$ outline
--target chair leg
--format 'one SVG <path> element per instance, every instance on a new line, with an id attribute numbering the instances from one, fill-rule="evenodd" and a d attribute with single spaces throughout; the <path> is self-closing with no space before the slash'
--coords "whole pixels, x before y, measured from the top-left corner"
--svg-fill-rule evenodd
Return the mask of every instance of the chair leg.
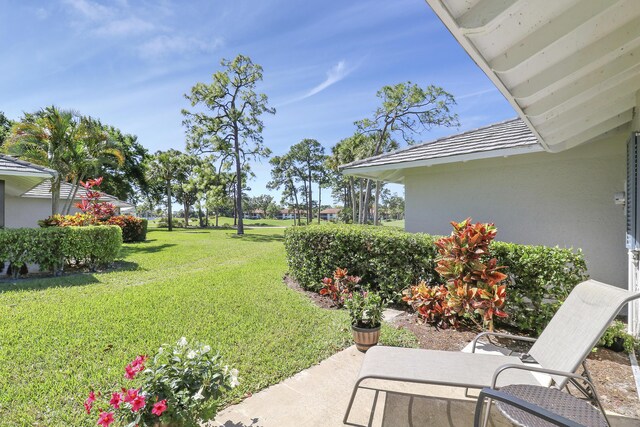
<path id="1" fill-rule="evenodd" d="M 599 396 L 593 384 L 593 380 L 589 370 L 588 369 L 585 361 L 582 362 L 583 372 L 582 374 L 583 378 L 584 384 L 580 384 L 577 379 L 570 379 L 570 381 L 587 399 L 601 411 L 606 421 L 607 425 L 612 426 L 600 400 Z"/>
<path id="2" fill-rule="evenodd" d="M 343 419 L 343 424 L 348 424 L 348 418 L 358 390 L 360 384 L 362 380 L 358 380 L 354 386 L 348 406 L 345 415 Z"/>

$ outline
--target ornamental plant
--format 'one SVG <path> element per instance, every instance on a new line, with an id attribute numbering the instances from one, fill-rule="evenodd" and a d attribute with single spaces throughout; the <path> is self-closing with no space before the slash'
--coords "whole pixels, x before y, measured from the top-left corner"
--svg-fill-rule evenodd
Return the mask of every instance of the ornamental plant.
<path id="1" fill-rule="evenodd" d="M 224 366 L 220 354 L 212 354 L 210 346 L 197 343 L 190 346 L 184 336 L 174 346 L 162 345 L 153 359 L 141 354 L 125 366 L 125 378 L 130 381 L 135 381 L 139 386 L 123 387 L 117 391 L 104 394 L 92 390 L 84 403 L 84 410 L 89 414 L 97 414 L 97 424 L 103 427 L 115 426 L 138 427 L 165 425 L 196 427 L 203 421 L 213 418 L 217 412 L 218 406 L 217 401 L 225 391 L 232 389 L 239 384 L 237 370 Z"/>
<path id="2" fill-rule="evenodd" d="M 321 295 L 325 295 L 331 298 L 339 308 L 345 304 L 345 299 L 353 292 L 358 289 L 361 278 L 357 276 L 348 275 L 347 269 L 337 268 L 333 274 L 333 278 L 325 277 L 322 282 L 322 287 L 319 292 Z"/>
<path id="3" fill-rule="evenodd" d="M 444 285 L 428 286 L 425 281 L 421 281 L 416 285 L 404 291 L 403 301 L 407 302 L 419 315 L 421 319 L 439 328 L 446 329 L 450 326 L 456 328 L 458 325 L 458 319 L 457 314 L 448 306 L 448 290 Z"/>
<path id="4" fill-rule="evenodd" d="M 378 328 L 381 324 L 385 304 L 381 296 L 372 292 L 363 292 L 357 291 L 351 293 L 345 301 L 345 305 L 351 317 L 351 324 L 356 327 L 370 329 Z"/>
<path id="5" fill-rule="evenodd" d="M 95 179 L 90 179 L 85 182 L 80 181 L 80 185 L 85 189 L 85 194 L 81 196 L 81 201 L 75 205 L 84 213 L 92 215 L 100 221 L 105 221 L 115 215 L 115 205 L 107 202 L 101 202 L 99 198 L 103 197 L 103 193 L 97 191 L 97 187 L 99 187 L 103 181 L 103 177 L 99 177 Z"/>
<path id="6" fill-rule="evenodd" d="M 446 292 L 444 296 L 445 306 L 441 303 L 443 291 L 426 290 L 418 285 L 410 288 L 405 293 L 404 300 L 413 306 L 424 307 L 426 321 L 434 319 L 442 325 L 442 320 L 448 318 L 453 312 L 456 317 L 463 317 L 478 323 L 477 318 L 481 318 L 483 327 L 493 330 L 494 317 L 508 317 L 502 309 L 506 298 L 506 286 L 503 281 L 509 276 L 499 271 L 505 267 L 498 266 L 496 258 L 491 257 L 490 244 L 495 238 L 497 230 L 494 224 L 470 223 L 472 219 L 468 218 L 460 223 L 452 222 L 453 231 L 450 236 L 439 239 L 435 244 L 438 251 L 436 271 L 446 282 Z M 447 316 L 436 315 L 440 309 Z M 448 323 L 456 324 L 449 319 Z"/>

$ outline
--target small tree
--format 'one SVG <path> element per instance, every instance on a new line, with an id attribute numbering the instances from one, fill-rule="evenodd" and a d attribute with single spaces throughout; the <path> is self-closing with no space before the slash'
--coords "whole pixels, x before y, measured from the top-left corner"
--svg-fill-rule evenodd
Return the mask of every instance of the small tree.
<path id="1" fill-rule="evenodd" d="M 270 150 L 264 146 L 262 134 L 263 126 L 260 116 L 265 113 L 275 114 L 275 109 L 268 107 L 268 100 L 266 94 L 257 94 L 255 90 L 256 84 L 262 80 L 262 67 L 253 63 L 249 57 L 238 55 L 233 61 L 222 59 L 221 64 L 226 70 L 214 73 L 212 84 L 197 83 L 185 97 L 190 101 L 192 107 L 202 107 L 203 111 L 194 111 L 182 110 L 185 117 L 184 123 L 191 133 L 197 133 L 205 138 L 198 138 L 202 145 L 201 151 L 215 153 L 224 158 L 232 158 L 236 173 L 236 182 L 235 201 L 237 220 L 237 234 L 244 234 L 242 207 L 243 183 L 242 177 L 243 167 L 247 160 L 270 156 Z"/>
<path id="2" fill-rule="evenodd" d="M 173 184 L 182 180 L 183 174 L 182 153 L 174 148 L 167 151 L 158 151 L 151 157 L 148 168 L 148 177 L 150 181 L 155 181 L 164 185 L 166 199 L 168 223 L 168 230 L 172 232 L 172 188 Z"/>

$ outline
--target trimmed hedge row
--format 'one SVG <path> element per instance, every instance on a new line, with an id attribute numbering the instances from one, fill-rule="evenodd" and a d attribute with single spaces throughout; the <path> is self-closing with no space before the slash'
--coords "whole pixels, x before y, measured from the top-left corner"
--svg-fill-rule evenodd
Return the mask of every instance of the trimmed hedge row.
<path id="1" fill-rule="evenodd" d="M 86 226 L 82 227 L 56 227 L 35 229 L 31 228 L 11 229 L 0 230 L 0 262 L 8 262 L 12 267 L 12 275 L 17 276 L 20 268 L 29 263 L 35 264 L 54 273 L 60 272 L 66 263 L 82 264 L 92 269 L 112 263 L 118 255 L 122 244 L 122 230 L 117 226 Z"/>
<path id="2" fill-rule="evenodd" d="M 436 249 L 433 237 L 425 234 L 407 233 L 398 229 L 361 225 L 332 225 L 327 224 L 302 227 L 290 227 L 285 230 L 285 245 L 290 273 L 304 288 L 316 291 L 320 289 L 322 278 L 331 276 L 336 267 L 346 268 L 350 274 L 362 277 L 363 282 L 374 285 L 385 299 L 399 300 L 402 289 L 422 278 L 430 282 L 436 277 L 435 264 Z"/>
<path id="3" fill-rule="evenodd" d="M 320 225 L 304 227 L 290 227 L 285 230 L 285 245 L 290 273 L 305 289 L 318 290 L 324 277 L 329 277 L 337 267 L 347 268 L 350 274 L 361 276 L 364 283 L 369 284 L 388 300 L 399 302 L 403 290 L 421 279 L 434 284 L 443 282 L 435 270 L 437 250 L 434 244 L 438 237 L 420 233 L 411 233 L 389 228 L 355 225 Z M 581 252 L 555 247 L 533 246 L 493 241 L 491 249 L 499 264 L 505 266 L 511 282 L 507 288 L 507 301 L 506 310 L 510 317 L 503 321 L 523 331 L 538 332 L 545 327 L 561 303 L 576 285 L 587 278 L 585 261 Z"/>

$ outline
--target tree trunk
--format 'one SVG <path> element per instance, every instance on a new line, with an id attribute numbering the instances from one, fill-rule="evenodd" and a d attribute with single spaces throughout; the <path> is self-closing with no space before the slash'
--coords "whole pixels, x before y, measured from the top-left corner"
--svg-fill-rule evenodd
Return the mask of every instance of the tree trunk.
<path id="1" fill-rule="evenodd" d="M 293 210 L 294 214 L 294 226 L 296 223 L 296 218 L 298 221 L 298 225 L 300 225 L 300 220 L 298 214 L 298 203 L 297 191 L 295 190 L 295 186 L 293 182 L 292 184 L 294 189 L 293 194 L 294 192 L 294 197 L 295 205 Z"/>
<path id="2" fill-rule="evenodd" d="M 349 177 L 349 190 L 351 198 L 352 216 L 352 223 L 356 224 L 357 220 L 357 209 L 358 209 L 357 205 L 356 200 L 355 181 L 353 177 Z"/>
<path id="3" fill-rule="evenodd" d="M 58 177 L 52 179 L 51 182 L 52 204 L 52 215 L 53 215 L 57 214 L 59 209 L 60 189 L 60 179 L 61 179 L 58 175 Z"/>
<path id="4" fill-rule="evenodd" d="M 79 181 L 83 179 L 83 178 L 78 177 L 72 181 L 72 190 L 65 200 L 65 202 L 63 205 L 62 213 L 65 215 L 69 215 L 71 207 L 75 198 L 77 194 Z"/>
<path id="5" fill-rule="evenodd" d="M 312 209 L 313 209 L 312 200 L 312 180 L 311 167 L 312 166 L 308 165 L 308 205 L 307 220 L 307 224 L 311 223 L 313 218 L 313 214 Z"/>
<path id="6" fill-rule="evenodd" d="M 186 201 L 184 204 L 184 214 L 185 224 L 185 228 L 188 228 L 189 226 L 189 205 Z"/>
<path id="7" fill-rule="evenodd" d="M 321 209 L 321 184 L 319 180 L 318 185 L 318 196 L 319 200 L 318 207 L 318 217 L 317 215 L 318 224 L 320 224 L 321 218 L 321 213 L 320 215 Z"/>
<path id="8" fill-rule="evenodd" d="M 367 183 L 365 192 L 362 213 L 363 211 L 362 223 L 366 223 L 368 220 L 370 216 L 370 211 L 369 206 L 371 198 L 372 183 L 372 179 L 367 179 Z"/>
<path id="9" fill-rule="evenodd" d="M 167 207 L 168 225 L 168 231 L 172 231 L 173 230 L 172 217 L 172 213 L 171 192 L 171 185 L 170 181 L 167 181 L 166 184 Z"/>
<path id="10" fill-rule="evenodd" d="M 215 213 L 215 227 L 217 228 L 219 225 L 219 221 L 218 223 L 219 217 L 219 210 L 220 209 L 216 208 Z"/>
<path id="11" fill-rule="evenodd" d="M 376 181 L 375 193 L 374 214 L 374 225 L 379 225 L 379 220 L 378 209 L 379 205 L 380 189 L 380 181 Z"/>
<path id="12" fill-rule="evenodd" d="M 243 235 L 244 233 L 243 215 L 242 204 L 242 188 L 241 163 L 239 143 L 239 138 L 237 126 L 234 129 L 234 145 L 235 151 L 236 175 L 236 199 L 237 223 L 237 235 Z"/>

